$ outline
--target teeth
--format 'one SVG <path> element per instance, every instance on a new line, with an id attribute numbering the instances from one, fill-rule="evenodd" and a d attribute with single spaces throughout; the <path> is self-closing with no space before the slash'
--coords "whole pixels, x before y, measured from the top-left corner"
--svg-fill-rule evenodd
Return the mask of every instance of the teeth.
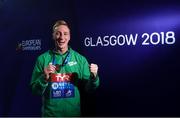
<path id="1" fill-rule="evenodd" d="M 65 43 L 63 42 L 57 41 L 60 43 Z"/>

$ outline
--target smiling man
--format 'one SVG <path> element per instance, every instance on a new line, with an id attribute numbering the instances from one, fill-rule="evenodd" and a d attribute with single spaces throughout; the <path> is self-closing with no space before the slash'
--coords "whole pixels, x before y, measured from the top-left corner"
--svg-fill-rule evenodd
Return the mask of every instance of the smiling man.
<path id="1" fill-rule="evenodd" d="M 53 50 L 49 50 L 38 57 L 35 64 L 30 85 L 31 85 L 32 91 L 34 93 L 42 96 L 42 103 L 43 101 L 42 109 L 42 116 L 62 117 L 69 116 L 67 117 L 74 116 L 81 116 L 80 101 L 80 96 L 79 87 L 80 83 L 84 84 L 84 88 L 87 92 L 95 90 L 99 86 L 98 67 L 96 64 L 89 64 L 86 58 L 77 52 L 70 48 L 68 44 L 70 40 L 70 29 L 67 23 L 62 20 L 58 20 L 53 27 L 53 39 L 55 43 L 55 46 Z"/>

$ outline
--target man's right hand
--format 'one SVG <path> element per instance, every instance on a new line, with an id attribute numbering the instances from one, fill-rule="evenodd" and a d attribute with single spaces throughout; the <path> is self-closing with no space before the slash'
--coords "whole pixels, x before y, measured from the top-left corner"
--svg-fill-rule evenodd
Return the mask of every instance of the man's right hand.
<path id="1" fill-rule="evenodd" d="M 52 63 L 48 63 L 50 64 L 46 67 L 44 69 L 45 80 L 47 81 L 49 79 L 50 73 L 55 73 L 56 69 L 56 66 L 52 65 Z"/>

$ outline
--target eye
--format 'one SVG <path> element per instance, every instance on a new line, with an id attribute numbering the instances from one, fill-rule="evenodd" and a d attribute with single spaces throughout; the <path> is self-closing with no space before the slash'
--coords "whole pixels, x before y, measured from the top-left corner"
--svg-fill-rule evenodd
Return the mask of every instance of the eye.
<path id="1" fill-rule="evenodd" d="M 68 32 L 64 32 L 64 35 L 68 35 L 69 33 Z"/>
<path id="2" fill-rule="evenodd" d="M 57 35 L 61 35 L 60 34 L 59 32 L 55 32 L 56 37 Z"/>

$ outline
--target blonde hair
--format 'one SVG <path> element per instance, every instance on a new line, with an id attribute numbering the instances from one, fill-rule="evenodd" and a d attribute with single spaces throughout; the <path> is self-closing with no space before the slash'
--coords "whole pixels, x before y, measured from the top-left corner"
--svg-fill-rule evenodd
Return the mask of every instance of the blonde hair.
<path id="1" fill-rule="evenodd" d="M 58 22 L 57 20 L 53 26 L 53 32 L 56 28 L 57 27 L 61 25 L 64 25 L 68 27 L 69 29 L 70 31 L 70 29 L 66 21 L 62 20 L 58 20 Z"/>

